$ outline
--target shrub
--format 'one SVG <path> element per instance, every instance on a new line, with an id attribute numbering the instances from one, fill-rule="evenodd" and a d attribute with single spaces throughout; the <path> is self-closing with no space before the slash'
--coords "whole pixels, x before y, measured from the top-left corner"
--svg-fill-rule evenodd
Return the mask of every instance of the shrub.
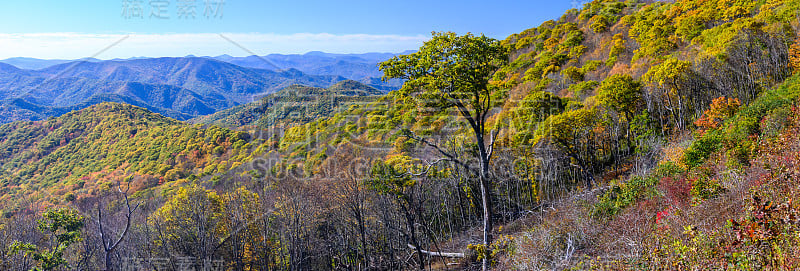
<path id="1" fill-rule="evenodd" d="M 715 152 L 721 147 L 722 137 L 721 133 L 717 130 L 715 130 L 704 134 L 697 139 L 685 150 L 683 160 L 682 162 L 691 168 L 702 164 Z"/>
<path id="2" fill-rule="evenodd" d="M 643 177 L 637 176 L 631 178 L 626 182 L 621 184 L 613 185 L 611 189 L 601 196 L 597 203 L 593 207 L 591 215 L 596 218 L 609 218 L 620 213 L 639 199 L 646 196 L 651 196 L 655 194 L 655 187 L 658 183 L 658 179 L 651 177 Z"/>
<path id="3" fill-rule="evenodd" d="M 693 198 L 693 204 L 697 204 L 703 200 L 713 198 L 720 194 L 724 192 L 725 190 L 717 180 L 711 178 L 705 177 L 702 177 L 691 180 L 691 194 Z"/>

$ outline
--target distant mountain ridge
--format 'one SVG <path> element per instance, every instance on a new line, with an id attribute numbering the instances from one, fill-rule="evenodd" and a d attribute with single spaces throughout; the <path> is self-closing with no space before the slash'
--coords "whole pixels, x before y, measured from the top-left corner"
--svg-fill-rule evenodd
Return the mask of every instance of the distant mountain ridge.
<path id="1" fill-rule="evenodd" d="M 0 123 L 22 120 L 39 120 L 95 104 L 109 101 L 133 104 L 181 120 L 211 114 L 238 105 L 253 101 L 257 97 L 262 97 L 295 84 L 325 88 L 349 78 L 336 75 L 311 75 L 295 68 L 275 70 L 246 67 L 206 57 L 181 57 L 177 58 L 139 58 L 128 60 L 114 60 L 100 61 L 93 59 L 58 64 L 36 70 L 22 69 L 7 63 L 0 63 L 0 117 Z M 371 85 L 366 87 L 385 91 L 397 88 L 374 77 L 366 77 L 363 81 Z M 361 61 L 373 60 L 389 56 L 376 54 L 365 56 Z"/>
<path id="2" fill-rule="evenodd" d="M 362 82 L 366 79 L 373 78 L 380 78 L 383 74 L 377 68 L 379 63 L 398 55 L 413 53 L 415 51 L 406 51 L 398 54 L 390 53 L 339 54 L 327 53 L 316 51 L 303 54 L 273 54 L 262 56 L 233 57 L 228 55 L 215 56 L 210 58 L 246 67 L 274 70 L 285 69 L 297 69 L 305 73 L 317 75 L 337 75 Z"/>
<path id="3" fill-rule="evenodd" d="M 25 57 L 15 57 L 2 60 L 0 62 L 1 63 L 9 64 L 21 69 L 25 69 L 36 70 L 46 68 L 55 65 L 78 61 L 87 61 L 96 62 L 103 61 L 98 59 L 92 58 L 88 58 L 72 60 L 60 59 L 41 59 Z"/>
<path id="4" fill-rule="evenodd" d="M 378 69 L 378 63 L 398 55 L 413 53 L 413 49 L 399 53 L 373 53 L 351 54 L 339 54 L 314 51 L 303 54 L 271 54 L 262 56 L 254 55 L 242 57 L 236 57 L 227 55 L 199 57 L 222 61 L 244 67 L 277 71 L 295 69 L 310 75 L 325 75 L 340 76 L 367 84 L 381 90 L 391 90 L 399 88 L 403 83 L 397 79 L 387 82 L 381 82 L 382 73 Z M 74 60 L 52 59 L 40 59 L 20 57 L 4 59 L 0 63 L 9 64 L 21 69 L 37 70 L 49 68 L 53 66 L 79 61 L 97 62 L 116 61 L 114 62 L 148 59 L 152 58 L 140 57 L 134 57 L 126 59 L 101 60 L 93 58 L 89 58 Z M 182 58 L 197 58 L 190 55 Z"/>
<path id="5" fill-rule="evenodd" d="M 312 87 L 300 85 L 293 85 L 273 94 L 268 95 L 254 102 L 233 107 L 211 115 L 203 116 L 190 120 L 190 122 L 197 123 L 212 124 L 232 128 L 249 125 L 265 128 L 275 125 L 282 126 L 294 124 L 303 124 L 317 119 L 329 117 L 355 103 L 363 103 L 373 101 L 384 93 L 368 85 L 352 80 L 343 80 L 327 88 Z"/>
<path id="6" fill-rule="evenodd" d="M 287 55 L 274 54 L 263 56 L 236 57 L 225 55 L 214 57 L 173 57 L 151 58 L 138 57 L 126 59 L 103 60 L 87 58 L 74 61 L 53 59 L 49 60 L 19 57 L 0 60 L 0 124 L 20 120 L 39 120 L 103 102 L 118 102 L 136 105 L 181 120 L 207 115 L 248 102 L 296 84 L 313 87 L 327 88 L 342 80 L 354 80 L 370 88 L 384 93 L 399 88 L 402 84 L 400 80 L 381 81 L 382 73 L 378 68 L 379 63 L 397 55 L 390 53 L 336 54 L 317 52 L 310 52 L 305 54 Z"/>

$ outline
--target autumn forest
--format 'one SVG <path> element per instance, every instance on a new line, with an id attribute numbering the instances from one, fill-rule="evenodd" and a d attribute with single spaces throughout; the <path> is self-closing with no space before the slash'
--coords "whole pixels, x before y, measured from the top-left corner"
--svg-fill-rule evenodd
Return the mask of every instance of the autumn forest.
<path id="1" fill-rule="evenodd" d="M 213 70 L 209 76 L 193 75 L 205 92 L 190 94 L 157 81 L 123 88 L 134 96 L 93 96 L 94 102 L 72 107 L 43 107 L 20 100 L 0 108 L 0 115 L 16 118 L 0 126 L 0 270 L 631 270 L 791 270 L 800 268 L 800 197 L 800 0 L 625 0 L 594 0 L 557 18 L 500 40 L 474 33 L 434 32 L 420 48 L 371 64 L 381 71 L 383 82 L 306 76 L 296 70 L 273 74 L 209 60 L 190 60 L 198 71 Z M 0 80 L 21 80 L 34 72 L 0 67 Z M 240 102 L 258 83 L 277 90 L 246 103 Z M 237 89 L 236 95 L 216 92 L 215 84 Z M 267 78 L 294 78 L 291 85 Z M 116 71 L 103 80 L 132 73 Z"/>

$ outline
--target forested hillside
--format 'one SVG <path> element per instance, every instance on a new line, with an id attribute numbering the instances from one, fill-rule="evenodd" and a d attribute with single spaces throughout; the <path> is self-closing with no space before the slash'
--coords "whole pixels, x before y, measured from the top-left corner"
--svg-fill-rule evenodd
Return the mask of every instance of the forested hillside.
<path id="1" fill-rule="evenodd" d="M 242 163 L 247 154 L 243 151 L 249 146 L 250 134 L 216 127 L 192 126 L 130 105 L 111 103 L 103 103 L 83 110 L 69 113 L 61 117 L 39 122 L 17 122 L 2 126 L 0 130 L 1 145 L 0 162 L 2 166 L 0 181 L 3 185 L 3 199 L 7 203 L 18 197 L 28 197 L 32 200 L 43 199 L 55 203 L 96 196 L 117 181 L 123 180 L 136 185 L 136 191 L 179 179 L 193 180 L 223 172 Z"/>
<path id="2" fill-rule="evenodd" d="M 185 123 L 130 105 L 103 103 L 47 120 L 0 125 L 0 174 L 3 216 L 0 220 L 0 258 L 5 269 L 26 269 L 51 265 L 81 269 L 122 268 L 132 260 L 143 268 L 177 269 L 181 263 L 199 267 L 215 263 L 231 270 L 322 270 L 467 269 L 528 270 L 551 269 L 798 269 L 800 261 L 797 196 L 800 75 L 800 0 L 619 1 L 598 0 L 501 41 L 474 34 L 437 33 L 417 51 L 380 63 L 386 79 L 404 79 L 404 88 L 386 94 L 357 82 L 344 81 L 327 89 L 294 85 L 250 103 Z M 48 240 L 50 234 L 83 237 Z"/>
<path id="3" fill-rule="evenodd" d="M 384 93 L 372 87 L 353 80 L 343 80 L 326 89 L 299 85 L 293 85 L 273 94 L 267 95 L 258 101 L 230 108 L 214 114 L 194 119 L 190 122 L 213 124 L 223 126 L 238 127 L 248 125 L 253 125 L 262 129 L 278 126 L 282 127 L 303 124 L 318 119 L 328 118 L 336 112 L 341 111 L 354 104 L 371 102 Z"/>

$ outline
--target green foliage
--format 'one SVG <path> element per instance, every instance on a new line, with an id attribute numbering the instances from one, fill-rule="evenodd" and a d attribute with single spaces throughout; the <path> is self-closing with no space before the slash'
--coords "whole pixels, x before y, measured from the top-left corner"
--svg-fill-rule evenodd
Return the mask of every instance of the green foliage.
<path id="1" fill-rule="evenodd" d="M 156 227 L 164 233 L 156 243 L 164 249 L 176 249 L 186 255 L 201 255 L 202 249 L 207 249 L 217 246 L 217 242 L 222 242 L 213 236 L 225 236 L 224 227 L 220 222 L 223 217 L 223 201 L 217 193 L 196 185 L 189 185 L 179 188 L 171 194 L 167 202 L 150 215 L 148 221 L 152 227 Z"/>
<path id="2" fill-rule="evenodd" d="M 571 66 L 564 69 L 562 69 L 561 74 L 567 78 L 568 78 L 574 82 L 580 82 L 584 80 L 584 72 L 579 68 L 572 66 Z"/>
<path id="3" fill-rule="evenodd" d="M 506 62 L 507 54 L 505 48 L 496 40 L 483 36 L 474 36 L 470 34 L 458 36 L 454 33 L 434 33 L 432 39 L 428 41 L 414 54 L 398 56 L 380 64 L 380 68 L 384 73 L 385 78 L 398 78 L 407 80 L 400 92 L 407 94 L 416 93 L 417 101 L 424 107 L 444 108 L 457 106 L 471 108 L 484 108 L 488 105 L 483 104 L 490 93 L 489 80 L 497 69 Z M 488 101 L 491 106 L 498 101 Z"/>
<path id="4" fill-rule="evenodd" d="M 534 128 L 536 124 L 548 118 L 549 116 L 561 114 L 566 109 L 566 100 L 559 97 L 548 92 L 540 91 L 534 91 L 527 96 L 510 112 L 510 116 L 513 128 L 516 132 L 513 137 L 514 145 L 518 146 L 530 144 L 533 137 Z"/>
<path id="5" fill-rule="evenodd" d="M 784 84 L 761 95 L 754 101 L 741 109 L 718 129 L 709 131 L 700 135 L 686 151 L 683 159 L 689 167 L 694 167 L 700 165 L 713 153 L 724 146 L 729 152 L 734 160 L 743 165 L 749 164 L 749 158 L 754 146 L 754 135 L 760 133 L 759 122 L 772 111 L 792 105 L 797 101 L 800 92 L 797 91 L 800 80 L 800 76 L 796 75 L 786 80 Z"/>
<path id="6" fill-rule="evenodd" d="M 629 128 L 634 135 L 636 136 L 635 140 L 641 140 L 653 137 L 656 137 L 659 130 L 658 125 L 655 120 L 651 117 L 648 111 L 642 111 L 642 113 L 637 115 L 633 117 L 629 124 Z M 642 149 L 639 147 L 646 148 L 645 146 L 637 146 L 637 152 L 647 151 L 649 149 Z"/>
<path id="7" fill-rule="evenodd" d="M 591 19 L 592 23 L 589 27 L 596 33 L 600 33 L 604 32 L 608 29 L 611 19 L 610 20 L 607 16 L 597 15 Z"/>
<path id="8" fill-rule="evenodd" d="M 722 134 L 718 131 L 712 131 L 705 134 L 693 142 L 691 146 L 686 149 L 684 153 L 683 162 L 690 167 L 695 167 L 700 165 L 703 163 L 722 146 Z"/>
<path id="9" fill-rule="evenodd" d="M 54 270 L 69 263 L 64 258 L 64 251 L 71 245 L 81 241 L 81 231 L 84 225 L 84 218 L 75 210 L 64 208 L 47 210 L 43 215 L 43 219 L 38 220 L 37 227 L 41 232 L 51 237 L 53 242 L 53 247 L 48 249 L 38 247 L 37 245 L 28 243 L 22 243 L 16 240 L 10 247 L 12 255 L 20 252 L 32 257 L 37 262 L 37 266 L 31 270 L 41 270 L 45 271 Z"/>
<path id="10" fill-rule="evenodd" d="M 405 190 L 414 185 L 417 182 L 409 176 L 402 166 L 398 165 L 392 165 L 379 160 L 372 164 L 372 168 L 369 175 L 371 176 L 367 181 L 367 185 L 379 193 L 399 197 L 405 197 Z"/>
<path id="11" fill-rule="evenodd" d="M 611 48 L 609 52 L 609 57 L 605 64 L 610 67 L 611 67 L 618 61 L 620 54 L 624 52 L 626 48 L 624 39 L 622 34 L 615 34 L 611 41 Z"/>
<path id="12" fill-rule="evenodd" d="M 193 174 L 203 174 L 202 168 L 217 167 L 221 160 L 230 160 L 231 164 L 248 157 L 231 154 L 244 152 L 245 142 L 249 141 L 249 134 L 211 126 L 205 127 L 188 125 L 150 112 L 144 109 L 128 105 L 109 103 L 104 103 L 42 122 L 30 123 L 12 123 L 0 127 L 0 134 L 5 135 L 0 142 L 0 164 L 0 180 L 5 185 L 14 185 L 14 189 L 6 192 L 3 196 L 7 199 L 18 193 L 25 193 L 35 199 L 47 196 L 46 191 L 27 191 L 46 189 L 50 195 L 61 196 L 66 192 L 54 193 L 59 189 L 80 183 L 73 192 L 76 196 L 85 193 L 91 194 L 107 189 L 99 185 L 105 181 L 100 172 L 124 172 L 125 177 L 133 175 L 167 177 L 169 181 Z M 205 174 L 219 173 L 216 169 Z M 32 189 L 26 185 L 36 186 L 40 189 Z"/>
<path id="13" fill-rule="evenodd" d="M 716 197 L 718 195 L 724 192 L 725 190 L 722 186 L 717 180 L 703 176 L 699 178 L 695 179 L 691 182 L 692 186 L 691 193 L 695 200 L 695 204 L 700 201 Z"/>
<path id="14" fill-rule="evenodd" d="M 596 118 L 596 111 L 584 108 L 565 112 L 561 114 L 550 116 L 539 125 L 534 135 L 533 145 L 545 140 L 555 144 L 564 150 L 569 153 L 575 153 L 579 142 L 586 140 L 589 133 L 591 133 L 594 127 Z"/>
<path id="15" fill-rule="evenodd" d="M 540 91 L 534 91 L 524 98 L 517 106 L 515 113 L 519 115 L 523 122 L 527 123 L 544 121 L 549 115 L 560 114 L 565 108 L 566 102 L 561 98 L 548 92 Z"/>
<path id="16" fill-rule="evenodd" d="M 669 58 L 662 63 L 653 67 L 642 77 L 644 82 L 657 87 L 666 89 L 669 95 L 677 95 L 677 89 L 682 81 L 686 80 L 686 77 L 690 75 L 691 63 L 687 61 L 682 61 L 675 58 Z"/>
<path id="17" fill-rule="evenodd" d="M 587 61 L 583 67 L 580 69 L 582 69 L 584 73 L 592 71 L 596 71 L 598 67 L 602 64 L 602 61 L 597 60 L 593 60 L 591 61 Z"/>
<path id="18" fill-rule="evenodd" d="M 658 179 L 651 177 L 640 177 L 636 176 L 623 183 L 615 184 L 605 193 L 599 197 L 598 202 L 594 204 L 591 214 L 593 218 L 604 219 L 611 218 L 635 203 L 640 199 L 644 197 L 652 196 L 656 194 L 655 188 L 658 183 Z"/>
<path id="19" fill-rule="evenodd" d="M 682 174 L 686 173 L 685 170 L 675 163 L 670 161 L 664 161 L 666 162 L 659 163 L 655 170 L 655 177 L 675 177 Z"/>
<path id="20" fill-rule="evenodd" d="M 568 90 L 569 90 L 573 93 L 574 97 L 581 97 L 585 95 L 589 95 L 594 93 L 592 92 L 601 84 L 597 82 L 591 80 L 589 81 L 585 81 L 574 84 L 569 86 Z"/>
<path id="21" fill-rule="evenodd" d="M 630 25 L 629 36 L 638 42 L 640 46 L 635 52 L 634 60 L 641 58 L 652 58 L 661 59 L 669 55 L 670 52 L 678 47 L 669 37 L 675 31 L 675 27 L 670 17 L 665 14 L 669 7 L 667 4 L 659 3 L 654 3 L 646 6 L 637 12 L 631 15 L 630 19 L 627 20 L 627 24 Z"/>
<path id="22" fill-rule="evenodd" d="M 597 99 L 602 105 L 612 109 L 626 116 L 627 120 L 631 121 L 633 117 L 641 107 L 642 99 L 642 88 L 640 83 L 627 74 L 620 74 L 608 77 L 601 83 L 598 89 Z"/>

